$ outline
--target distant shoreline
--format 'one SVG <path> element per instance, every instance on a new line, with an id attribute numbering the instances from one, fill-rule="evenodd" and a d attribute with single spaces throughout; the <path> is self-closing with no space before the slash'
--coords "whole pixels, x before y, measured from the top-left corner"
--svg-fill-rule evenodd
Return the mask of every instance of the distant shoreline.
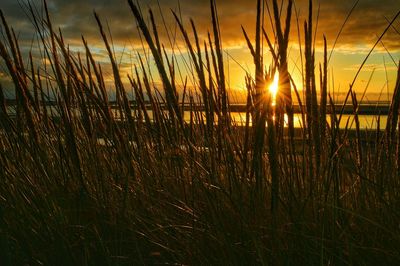
<path id="1" fill-rule="evenodd" d="M 374 102 L 371 102 L 367 104 L 359 104 L 357 114 L 362 115 L 388 115 L 390 110 L 390 103 L 386 101 L 378 101 Z M 347 104 L 343 107 L 344 104 L 337 103 L 335 106 L 335 113 L 339 114 L 343 108 L 343 115 L 344 114 L 355 114 L 354 106 L 351 104 Z M 192 105 L 185 103 L 183 107 L 183 111 L 205 111 L 203 105 L 196 103 Z M 230 104 L 228 109 L 232 112 L 241 112 L 245 113 L 247 110 L 246 104 Z M 16 99 L 6 99 L 5 103 L 7 107 L 12 107 L 16 105 Z M 293 106 L 293 110 L 295 114 L 301 114 L 301 105 L 295 104 Z M 47 101 L 44 105 L 49 107 L 58 105 L 57 101 Z M 134 101 L 129 101 L 131 108 L 139 108 L 138 104 Z M 116 108 L 117 104 L 115 101 L 110 101 L 109 104 L 112 109 Z M 327 114 L 331 114 L 332 112 L 331 106 L 327 105 Z M 151 103 L 146 103 L 147 111 L 152 109 Z M 302 108 L 306 108 L 303 104 Z M 167 108 L 166 105 L 163 107 Z"/>

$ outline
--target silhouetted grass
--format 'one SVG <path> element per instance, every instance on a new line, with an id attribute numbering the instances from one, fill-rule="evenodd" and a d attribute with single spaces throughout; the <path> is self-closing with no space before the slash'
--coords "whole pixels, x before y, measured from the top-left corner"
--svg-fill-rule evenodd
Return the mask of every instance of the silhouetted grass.
<path id="1" fill-rule="evenodd" d="M 385 130 L 377 129 L 372 132 L 360 128 L 358 117 L 358 98 L 351 85 L 349 91 L 354 109 L 355 131 L 339 128 L 343 111 L 336 115 L 334 103 L 328 89 L 328 67 L 327 42 L 324 37 L 324 60 L 320 68 L 320 101 L 317 97 L 312 1 L 304 28 L 303 85 L 295 84 L 288 70 L 287 54 L 293 2 L 288 1 L 284 28 L 281 23 L 281 11 L 276 0 L 272 0 L 276 43 L 270 40 L 262 26 L 263 1 L 257 1 L 256 35 L 254 43 L 242 29 L 255 65 L 254 79 L 249 72 L 245 78 L 248 91 L 245 125 L 236 125 L 231 118 L 221 39 L 215 0 L 210 0 L 212 31 L 202 44 L 192 20 L 190 33 L 178 14 L 173 14 L 194 68 L 191 78 L 199 85 L 194 92 L 189 90 L 185 82 L 183 92 L 177 86 L 175 54 L 168 55 L 161 41 L 155 17 L 150 11 L 150 26 L 138 7 L 130 0 L 129 5 L 151 56 L 140 56 L 129 77 L 129 85 L 123 83 L 123 77 L 100 18 L 94 15 L 111 64 L 116 99 L 113 103 L 108 98 L 102 66 L 97 63 L 86 40 L 82 38 L 84 52 L 78 55 L 70 51 L 61 33 L 54 30 L 47 9 L 43 19 L 31 6 L 29 11 L 39 36 L 42 60 L 49 63 L 41 67 L 37 67 L 31 54 L 24 58 L 14 33 L 0 13 L 6 38 L 0 41 L 0 55 L 12 79 L 16 94 L 15 117 L 10 114 L 10 108 L 0 85 L 0 163 L 0 252 L 2 265 L 41 265 L 222 264 L 306 264 L 349 264 L 354 265 L 396 264 L 400 262 L 400 187 L 399 132 L 400 80 L 398 76 Z M 265 87 L 272 82 L 275 71 L 279 71 L 280 85 L 276 106 L 272 106 L 272 99 Z M 292 94 L 296 96 L 302 109 L 303 129 L 294 129 Z M 154 60 L 162 84 L 156 86 L 145 60 Z M 273 57 L 270 63 L 263 57 L 261 44 L 264 38 Z M 305 87 L 305 98 L 300 97 L 297 87 Z M 135 101 L 130 103 L 127 91 L 133 91 Z M 284 114 L 288 114 L 288 129 L 284 127 Z M 325 118 L 330 109 L 330 122 Z M 47 106 L 52 99 L 55 106 Z M 186 111 L 190 118 L 183 118 Z"/>

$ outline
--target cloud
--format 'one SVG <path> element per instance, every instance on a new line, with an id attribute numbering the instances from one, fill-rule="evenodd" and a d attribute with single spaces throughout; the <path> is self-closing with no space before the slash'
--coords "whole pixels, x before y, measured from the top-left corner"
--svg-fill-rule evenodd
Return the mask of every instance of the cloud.
<path id="1" fill-rule="evenodd" d="M 387 66 L 383 64 L 376 64 L 372 63 L 370 64 L 365 64 L 363 67 L 363 71 L 369 72 L 382 71 L 396 71 L 397 69 L 397 67 L 396 66 L 391 64 L 392 65 Z M 357 65 L 351 65 L 347 67 L 343 68 L 343 70 L 348 71 L 355 72 L 359 70 L 360 65 L 359 64 Z"/>
<path id="2" fill-rule="evenodd" d="M 88 42 L 96 59 L 106 65 L 108 60 L 93 13 L 98 12 L 106 32 L 110 30 L 113 43 L 119 55 L 123 52 L 130 56 L 135 56 L 136 52 L 141 51 L 141 40 L 134 17 L 126 0 L 47 0 L 53 27 L 60 28 L 67 43 L 69 43 L 72 51 L 82 51 L 82 34 Z M 400 7 L 400 0 L 360 0 L 356 8 L 344 27 L 336 46 L 336 52 L 343 54 L 367 54 L 376 41 Z M 211 18 L 209 4 L 210 0 L 136 0 L 140 5 L 144 18 L 148 21 L 148 8 L 153 9 L 159 34 L 167 49 L 171 49 L 170 41 L 175 44 L 174 49 L 178 49 L 183 44 L 183 40 L 172 15 L 171 11 L 175 12 L 181 17 L 186 28 L 192 37 L 192 32 L 189 19 L 193 19 L 201 40 L 206 40 L 207 32 L 211 31 Z M 224 48 L 230 53 L 244 66 L 251 61 L 245 40 L 240 26 L 245 28 L 251 38 L 254 39 L 256 12 L 256 1 L 242 0 L 217 0 L 218 15 Z M 353 5 L 355 1 L 333 0 L 315 0 L 313 18 L 315 27 L 318 18 L 317 38 L 316 45 L 320 52 L 322 45 L 322 34 L 326 35 L 328 42 L 328 49 L 331 48 L 341 27 Z M 15 30 L 20 41 L 22 50 L 29 51 L 32 44 L 32 39 L 36 36 L 34 28 L 27 14 L 27 0 L 1 0 L 0 8 L 4 13 L 9 23 Z M 296 0 L 291 25 L 292 48 L 298 44 L 298 27 L 303 40 L 304 22 L 307 17 L 308 9 L 308 0 Z M 386 49 L 396 54 L 395 58 L 399 56 L 400 50 L 400 19 L 398 19 L 377 47 L 377 51 L 386 53 Z M 272 9 L 271 0 L 266 0 L 264 25 L 270 37 L 274 35 L 269 16 L 267 11 Z M 42 0 L 30 0 L 37 9 L 38 14 L 43 15 Z M 284 3 L 282 12 L 284 15 L 286 7 Z M 0 41 L 3 34 L 0 29 Z M 1 82 L 5 77 L 0 77 Z M 296 21 L 298 13 L 298 25 Z"/>
<path id="3" fill-rule="evenodd" d="M 135 22 L 126 0 L 109 1 L 105 0 L 47 0 L 54 26 L 61 28 L 66 39 L 73 43 L 80 43 L 81 35 L 85 36 L 90 41 L 99 41 L 99 32 L 93 15 L 93 11 L 97 12 L 102 19 L 104 25 L 109 24 L 114 42 L 125 43 L 139 41 Z M 397 11 L 394 7 L 400 7 L 400 0 L 361 0 L 343 30 L 338 43 L 338 48 L 342 45 L 371 45 L 381 33 Z M 170 11 L 173 10 L 182 16 L 185 25 L 189 25 L 189 18 L 193 18 L 200 33 L 204 38 L 211 24 L 208 0 L 188 0 L 184 1 L 152 0 L 138 0 L 146 18 L 148 8 L 152 8 L 157 19 L 157 23 L 164 42 L 168 42 L 160 12 L 161 11 L 167 27 L 171 32 L 175 31 L 176 26 Z M 256 1 L 240 0 L 218 0 L 217 5 L 221 32 L 224 42 L 229 45 L 245 44 L 241 28 L 242 24 L 249 32 L 251 36 L 254 31 Z M 326 34 L 329 43 L 333 43 L 341 26 L 353 4 L 353 1 L 333 0 L 323 0 L 314 2 L 314 10 L 320 9 L 317 37 L 320 41 L 322 34 Z M 22 6 L 26 6 L 26 1 L 2 0 L 1 7 L 11 24 L 20 34 L 20 38 L 28 40 L 32 38 L 32 28 L 24 13 Z M 388 49 L 400 49 L 399 33 L 392 28 L 384 39 Z M 297 0 L 295 4 L 296 9 L 300 15 L 299 19 L 300 31 L 303 32 L 303 23 L 308 11 L 308 0 Z M 293 14 L 292 25 L 292 39 L 297 43 L 297 29 L 295 17 Z M 271 26 L 267 15 L 265 21 L 265 26 L 271 33 Z M 33 2 L 41 11 L 41 1 L 34 0 Z M 272 9 L 270 1 L 265 2 L 270 4 L 265 10 Z M 395 26 L 399 30 L 399 22 Z M 313 19 L 316 21 L 316 14 Z"/>

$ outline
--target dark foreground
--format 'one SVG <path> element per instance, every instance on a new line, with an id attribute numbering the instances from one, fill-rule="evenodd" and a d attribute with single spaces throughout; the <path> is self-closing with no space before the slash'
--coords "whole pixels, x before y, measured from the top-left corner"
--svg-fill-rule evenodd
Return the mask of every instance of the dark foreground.
<path id="1" fill-rule="evenodd" d="M 258 0 L 255 47 L 245 33 L 255 65 L 254 79 L 249 75 L 247 79 L 248 98 L 244 125 L 239 129 L 231 123 L 223 60 L 215 6 L 211 5 L 212 32 L 203 49 L 199 44 L 195 27 L 191 27 L 196 38 L 190 38 L 176 15 L 176 23 L 190 56 L 193 79 L 198 81 L 196 92 L 179 94 L 175 78 L 175 69 L 163 52 L 153 15 L 148 25 L 136 6 L 129 0 L 128 4 L 146 43 L 143 48 L 151 52 L 151 60 L 156 64 L 164 98 L 154 91 L 156 86 L 142 61 L 138 62 L 129 78 L 129 86 L 123 83 L 120 72 L 100 19 L 96 16 L 99 30 L 109 56 L 117 100 L 114 106 L 110 105 L 101 66 L 93 58 L 90 47 L 84 38 L 82 45 L 85 52 L 79 56 L 71 52 L 58 31 L 53 30 L 46 8 L 44 18 L 29 10 L 41 36 L 37 46 L 44 51 L 42 61 L 50 62 L 48 68 L 38 67 L 18 49 L 18 40 L 1 15 L 5 39 L 0 39 L 0 56 L 14 85 L 17 98 L 15 119 L 7 115 L 8 106 L 0 86 L 0 126 L 5 129 L 0 135 L 0 265 L 135 265 L 139 264 L 212 265 L 400 265 L 400 144 L 398 131 L 400 100 L 400 79 L 396 83 L 385 125 L 372 131 L 361 130 L 356 111 L 354 130 L 346 131 L 341 126 L 343 112 L 337 112 L 327 89 L 327 48 L 321 67 L 320 81 L 314 72 L 312 8 L 305 28 L 304 65 L 305 98 L 301 114 L 304 118 L 304 130 L 294 129 L 292 96 L 299 95 L 287 69 L 288 36 L 280 23 L 278 4 L 273 0 L 273 25 L 279 34 L 269 71 L 264 71 L 260 53 L 261 39 L 269 37 L 261 35 L 261 8 Z M 261 89 L 272 80 L 273 71 L 279 71 L 281 78 L 276 110 L 271 107 L 271 97 Z M 189 109 L 189 120 L 184 119 L 185 102 L 194 107 L 194 96 L 203 102 L 204 110 Z M 54 107 L 59 117 L 56 121 L 44 103 L 52 95 L 58 95 Z M 357 96 L 350 86 L 347 101 L 358 111 Z M 134 106 L 130 105 L 126 92 L 129 88 L 139 103 Z M 292 1 L 288 1 L 286 28 L 290 27 Z M 288 128 L 284 127 L 284 113 L 288 115 Z M 316 83 L 320 84 L 320 94 L 316 93 Z M 331 122 L 326 122 L 331 109 Z M 147 105 L 151 104 L 152 118 Z"/>

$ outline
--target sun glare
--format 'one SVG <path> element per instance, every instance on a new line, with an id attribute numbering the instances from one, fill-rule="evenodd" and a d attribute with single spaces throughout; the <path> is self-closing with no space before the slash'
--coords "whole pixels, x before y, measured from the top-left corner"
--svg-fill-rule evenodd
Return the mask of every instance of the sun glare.
<path id="1" fill-rule="evenodd" d="M 276 98 L 279 88 L 279 73 L 280 72 L 276 71 L 272 82 L 269 86 L 268 90 L 272 97 L 272 105 L 276 105 Z"/>

